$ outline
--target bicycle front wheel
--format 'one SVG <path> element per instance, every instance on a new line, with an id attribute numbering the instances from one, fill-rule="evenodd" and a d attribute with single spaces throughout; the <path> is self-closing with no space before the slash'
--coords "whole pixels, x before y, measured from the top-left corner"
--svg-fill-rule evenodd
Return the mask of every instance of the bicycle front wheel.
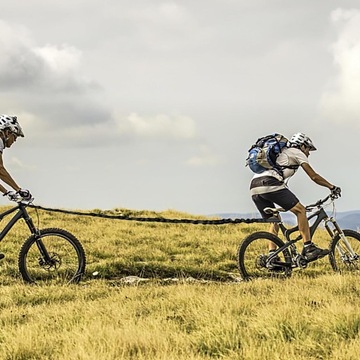
<path id="1" fill-rule="evenodd" d="M 18 262 L 20 272 L 24 281 L 31 283 L 66 284 L 79 282 L 85 270 L 86 260 L 84 249 L 78 239 L 70 233 L 61 229 L 52 228 L 40 230 L 39 234 L 30 236 L 25 242 L 20 250 Z"/>
<path id="2" fill-rule="evenodd" d="M 276 277 L 278 278 L 291 276 L 291 256 L 289 250 L 285 249 L 279 253 L 276 259 L 269 264 L 268 259 L 269 243 L 271 242 L 275 244 L 277 248 L 283 247 L 284 243 L 280 238 L 268 232 L 256 232 L 251 234 L 243 240 L 238 249 L 237 256 L 238 267 L 242 280 L 249 280 L 259 278 L 269 278 Z"/>
<path id="3" fill-rule="evenodd" d="M 352 272 L 360 272 L 360 235 L 358 232 L 351 230 L 343 230 L 344 238 L 338 234 L 334 238 L 330 246 L 330 250 L 329 259 L 333 270 L 341 273 Z"/>

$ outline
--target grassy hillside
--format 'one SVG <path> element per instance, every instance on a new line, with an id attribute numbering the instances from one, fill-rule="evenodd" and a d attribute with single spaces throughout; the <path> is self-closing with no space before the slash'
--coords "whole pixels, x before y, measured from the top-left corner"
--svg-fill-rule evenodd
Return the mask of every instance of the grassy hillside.
<path id="1" fill-rule="evenodd" d="M 344 276 L 333 273 L 326 258 L 311 264 L 306 270 L 294 272 L 292 278 L 285 280 L 262 280 L 246 283 L 235 281 L 238 275 L 235 257 L 239 241 L 250 232 L 266 229 L 266 225 L 260 224 L 199 225 L 132 222 L 66 215 L 30 210 L 35 222 L 39 219 L 40 227 L 62 227 L 75 234 L 83 244 L 88 258 L 87 274 L 81 284 L 66 287 L 44 286 L 31 286 L 23 284 L 18 274 L 17 257 L 21 244 L 28 235 L 24 224 L 19 224 L 1 244 L 0 251 L 6 253 L 6 258 L 0 262 L 0 331 L 1 359 L 230 359 L 355 359 L 360 349 L 360 317 L 358 310 L 360 287 L 357 274 Z M 170 211 L 159 214 L 151 212 L 130 212 L 123 209 L 128 215 L 191 219 L 190 215 Z M 122 280 L 128 275 L 151 279 L 128 284 Z M 315 241 L 325 247 L 326 242 L 325 233 L 320 231 Z"/>

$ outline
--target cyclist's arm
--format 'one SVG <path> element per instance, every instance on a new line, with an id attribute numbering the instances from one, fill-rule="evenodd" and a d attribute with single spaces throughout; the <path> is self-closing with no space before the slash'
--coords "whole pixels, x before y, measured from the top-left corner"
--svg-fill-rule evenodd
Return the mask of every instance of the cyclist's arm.
<path id="1" fill-rule="evenodd" d="M 333 187 L 334 189 L 334 185 L 329 182 L 324 178 L 322 176 L 315 172 L 313 168 L 307 163 L 302 163 L 301 166 L 309 177 L 318 185 L 326 187 L 331 190 Z"/>
<path id="2" fill-rule="evenodd" d="M 16 191 L 20 190 L 20 188 L 18 185 L 5 168 L 3 162 L 2 152 L 1 154 L 0 152 L 0 179 L 10 186 Z M 7 190 L 2 186 L 1 186 L 0 191 L 2 191 L 4 194 Z"/>
<path id="3" fill-rule="evenodd" d="M 3 186 L 0 184 L 0 190 L 4 195 L 7 191 L 7 189 Z"/>

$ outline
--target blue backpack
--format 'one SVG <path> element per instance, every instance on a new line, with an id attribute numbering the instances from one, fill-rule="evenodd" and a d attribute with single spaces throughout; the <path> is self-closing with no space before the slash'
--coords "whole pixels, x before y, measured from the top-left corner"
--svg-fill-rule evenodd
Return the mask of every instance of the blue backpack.
<path id="1" fill-rule="evenodd" d="M 282 172 L 284 168 L 295 168 L 295 166 L 281 166 L 276 163 L 277 158 L 281 152 L 283 148 L 287 147 L 288 139 L 284 136 L 278 133 L 273 134 L 269 135 L 259 138 L 253 146 L 249 149 L 248 153 L 248 157 L 246 160 L 246 165 L 255 173 L 259 174 L 267 170 L 271 169 L 276 171 L 282 176 L 284 176 Z"/>

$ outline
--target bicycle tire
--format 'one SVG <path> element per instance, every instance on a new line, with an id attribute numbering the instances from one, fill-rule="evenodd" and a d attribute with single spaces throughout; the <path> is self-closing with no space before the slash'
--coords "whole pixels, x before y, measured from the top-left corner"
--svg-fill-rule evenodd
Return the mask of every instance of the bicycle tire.
<path id="1" fill-rule="evenodd" d="M 345 244 L 341 244 L 341 236 L 338 234 L 335 236 L 330 245 L 330 249 L 329 260 L 332 267 L 334 271 L 341 273 L 352 272 L 356 271 L 360 272 L 360 234 L 353 230 L 347 229 L 343 231 L 354 252 L 357 254 L 357 258 L 353 258 L 348 250 L 346 249 Z M 341 247 L 343 253 L 342 257 L 336 247 L 337 245 Z"/>
<path id="2" fill-rule="evenodd" d="M 237 253 L 237 264 L 242 279 L 246 281 L 258 278 L 268 278 L 275 277 L 279 278 L 284 277 L 290 277 L 292 270 L 291 266 L 281 266 L 277 268 L 270 269 L 261 264 L 261 259 L 267 256 L 268 252 L 268 245 L 269 241 L 273 242 L 278 248 L 283 246 L 284 242 L 278 237 L 268 232 L 259 231 L 251 234 L 244 239 L 239 245 Z M 279 253 L 280 261 L 286 263 L 291 264 L 291 257 L 289 249 L 285 249 Z M 255 241 L 258 245 L 253 246 Z"/>
<path id="3" fill-rule="evenodd" d="M 23 244 L 20 251 L 18 261 L 19 270 L 24 281 L 30 283 L 65 284 L 74 283 L 78 283 L 85 271 L 86 263 L 86 257 L 85 252 L 79 240 L 72 234 L 65 230 L 57 228 L 47 228 L 39 231 L 39 234 L 30 236 Z M 51 264 L 45 262 L 39 250 L 38 244 L 39 240 L 43 243 L 51 259 Z"/>

